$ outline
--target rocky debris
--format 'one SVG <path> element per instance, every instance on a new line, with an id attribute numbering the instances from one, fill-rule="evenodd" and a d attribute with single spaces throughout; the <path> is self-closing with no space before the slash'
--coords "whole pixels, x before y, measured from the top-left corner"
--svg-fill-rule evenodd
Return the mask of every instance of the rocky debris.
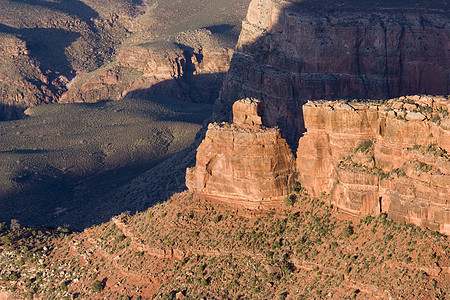
<path id="1" fill-rule="evenodd" d="M 282 137 L 279 129 L 265 127 L 260 125 L 260 117 L 254 114 L 260 111 L 258 100 L 245 99 L 236 102 L 233 107 L 234 124 L 223 123 L 219 124 L 215 123 L 208 126 L 205 138 L 197 149 L 196 166 L 187 169 L 186 180 L 187 187 L 201 197 L 211 200 L 225 202 L 232 206 L 254 209 L 265 209 L 279 206 L 283 198 L 289 194 L 289 187 L 295 172 L 295 159 L 290 148 Z"/>
<path id="2" fill-rule="evenodd" d="M 394 2 L 379 4 L 373 8 L 364 8 L 370 4 L 347 0 L 338 8 L 335 1 L 324 1 L 318 6 L 312 1 L 293 1 L 253 0 L 250 4 L 247 17 L 243 22 L 240 38 L 221 92 L 216 111 L 216 120 L 221 120 L 221 111 L 228 111 L 234 101 L 247 97 L 254 97 L 264 101 L 266 126 L 278 125 L 289 134 L 287 141 L 293 145 L 305 130 L 300 108 L 306 99 L 386 99 L 411 94 L 449 95 L 449 72 L 447 55 L 448 17 L 444 10 L 430 8 L 431 4 L 418 1 L 409 7 L 404 7 L 402 3 Z"/>
<path id="3" fill-rule="evenodd" d="M 450 131 L 442 126 L 449 119 L 450 99 L 442 97 L 418 96 L 411 96 L 389 100 L 385 104 L 367 103 L 343 103 L 336 101 L 320 101 L 308 102 L 303 108 L 305 124 L 307 131 L 299 141 L 297 156 L 297 170 L 301 184 L 315 197 L 330 193 L 332 202 L 345 211 L 358 215 L 387 213 L 392 219 L 401 222 L 409 222 L 448 234 L 450 233 L 450 161 L 448 153 L 450 152 Z"/>

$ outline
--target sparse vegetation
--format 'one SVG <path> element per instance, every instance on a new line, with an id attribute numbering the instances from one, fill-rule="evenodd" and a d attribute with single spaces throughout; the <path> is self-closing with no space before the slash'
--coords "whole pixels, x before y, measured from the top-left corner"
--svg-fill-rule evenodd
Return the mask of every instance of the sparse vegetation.
<path id="1" fill-rule="evenodd" d="M 209 297 L 232 298 L 238 295 L 254 298 L 274 299 L 284 292 L 286 297 L 305 298 L 321 297 L 329 293 L 338 298 L 352 297 L 356 298 L 389 295 L 394 298 L 420 293 L 424 297 L 446 288 L 449 278 L 420 275 L 423 268 L 431 268 L 435 262 L 446 265 L 450 258 L 447 237 L 410 224 L 395 224 L 384 213 L 377 217 L 368 216 L 360 220 L 345 221 L 337 218 L 331 206 L 323 201 L 302 196 L 291 206 L 284 206 L 275 216 L 269 212 L 249 217 L 223 206 L 200 201 L 186 192 L 172 198 L 171 202 L 157 205 L 145 212 L 130 216 L 122 223 L 108 222 L 75 235 L 68 235 L 56 230 L 47 235 L 40 229 L 22 229 L 18 232 L 7 231 L 17 251 L 11 252 L 2 244 L 0 253 L 1 279 L 2 285 L 21 282 L 37 293 L 50 296 L 67 295 L 77 292 L 83 297 L 89 298 L 98 295 L 120 299 L 123 295 L 122 288 L 126 288 L 128 297 L 148 298 L 155 292 L 161 297 L 174 297 L 179 291 L 188 297 Z M 155 288 L 148 284 L 147 278 L 160 278 L 164 284 Z M 45 270 L 38 268 L 33 272 L 24 271 L 40 264 L 40 258 L 47 266 Z M 16 281 L 9 280 L 13 271 L 20 275 Z M 36 241 L 31 244 L 22 238 L 28 235 Z M 109 283 L 105 287 L 98 278 L 107 278 Z M 132 275 L 124 277 L 114 277 L 121 272 Z M 83 264 L 86 258 L 91 264 Z M 116 241 L 122 240 L 119 248 Z M 190 228 L 181 231 L 177 228 Z"/>

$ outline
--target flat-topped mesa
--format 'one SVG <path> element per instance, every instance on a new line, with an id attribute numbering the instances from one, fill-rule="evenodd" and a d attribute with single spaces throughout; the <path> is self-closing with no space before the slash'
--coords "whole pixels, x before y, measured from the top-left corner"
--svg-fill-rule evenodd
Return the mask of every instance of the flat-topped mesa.
<path id="1" fill-rule="evenodd" d="M 309 102 L 303 106 L 306 133 L 299 141 L 297 156 L 298 179 L 311 196 L 317 197 L 323 194 L 330 194 L 331 202 L 341 209 L 355 215 L 379 214 L 383 212 L 395 221 L 412 223 L 445 233 L 450 235 L 450 116 L 450 99 L 444 97 L 410 96 L 390 100 L 383 104 L 377 103 L 348 103 L 337 101 L 319 101 Z"/>
<path id="2" fill-rule="evenodd" d="M 205 138 L 197 149 L 196 166 L 187 169 L 186 180 L 186 186 L 198 196 L 207 200 L 223 202 L 231 206 L 252 209 L 265 209 L 278 207 L 282 201 L 289 193 L 289 186 L 295 174 L 295 159 L 291 150 L 281 135 L 280 129 L 262 127 L 259 113 L 261 109 L 259 101 L 252 99 L 246 99 L 236 102 L 233 106 L 235 124 L 221 123 L 209 124 Z"/>

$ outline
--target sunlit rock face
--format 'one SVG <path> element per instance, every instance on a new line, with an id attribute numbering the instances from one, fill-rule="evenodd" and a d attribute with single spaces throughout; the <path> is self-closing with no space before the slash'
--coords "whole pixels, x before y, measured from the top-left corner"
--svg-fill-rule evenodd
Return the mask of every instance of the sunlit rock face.
<path id="1" fill-rule="evenodd" d="M 261 125 L 261 118 L 257 113 L 261 111 L 259 100 L 245 99 L 235 103 L 233 107 L 234 123 L 209 124 L 205 138 L 197 149 L 196 166 L 187 170 L 186 185 L 199 196 L 210 200 L 224 202 L 232 206 L 253 209 L 264 209 L 278 207 L 285 196 L 289 195 L 289 187 L 295 172 L 295 159 L 290 148 L 282 137 L 279 129 L 265 127 Z"/>
<path id="2" fill-rule="evenodd" d="M 308 100 L 325 99 L 386 99 L 415 94 L 448 95 L 449 91 L 450 68 L 448 62 L 448 37 L 450 30 L 446 3 L 415 1 L 402 3 L 398 1 L 379 1 L 371 3 L 367 1 L 293 1 L 253 0 L 249 7 L 247 17 L 243 22 L 240 38 L 216 108 L 217 116 L 230 109 L 235 100 L 254 96 L 262 101 L 265 108 L 263 118 L 268 126 L 278 125 L 291 145 L 295 144 L 304 129 L 301 106 Z"/>
<path id="3" fill-rule="evenodd" d="M 297 153 L 297 169 L 300 182 L 312 196 L 330 195 L 331 202 L 341 209 L 355 215 L 379 214 L 385 212 L 391 218 L 399 222 L 408 222 L 450 234 L 450 120 L 448 114 L 450 107 L 450 99 L 442 97 L 412 96 L 388 101 L 384 104 L 366 103 L 345 103 L 337 101 L 316 101 L 307 103 L 303 108 L 305 124 L 307 131 L 299 141 Z"/>

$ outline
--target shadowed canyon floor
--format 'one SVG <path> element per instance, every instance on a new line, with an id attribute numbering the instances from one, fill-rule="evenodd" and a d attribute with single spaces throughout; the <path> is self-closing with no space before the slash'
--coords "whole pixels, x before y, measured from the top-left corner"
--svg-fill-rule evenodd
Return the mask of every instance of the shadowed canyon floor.
<path id="1" fill-rule="evenodd" d="M 138 208 L 135 204 L 125 208 L 134 201 L 122 202 L 120 206 L 105 203 L 106 199 L 98 200 L 104 195 L 132 179 L 173 154 L 183 150 L 191 144 L 203 121 L 210 114 L 210 105 L 192 104 L 187 106 L 181 101 L 156 97 L 152 100 L 143 100 L 133 99 L 116 102 L 108 102 L 89 104 L 46 105 L 32 108 L 26 111 L 30 116 L 21 120 L 0 122 L 0 134 L 2 142 L 0 146 L 0 181 L 0 219 L 7 220 L 14 218 L 28 225 L 69 225 L 78 229 L 100 221 L 99 217 L 103 215 L 106 221 L 109 217 L 107 211 L 112 207 L 118 211 L 144 209 L 152 203 L 141 204 Z M 98 215 L 90 215 L 94 210 Z"/>

